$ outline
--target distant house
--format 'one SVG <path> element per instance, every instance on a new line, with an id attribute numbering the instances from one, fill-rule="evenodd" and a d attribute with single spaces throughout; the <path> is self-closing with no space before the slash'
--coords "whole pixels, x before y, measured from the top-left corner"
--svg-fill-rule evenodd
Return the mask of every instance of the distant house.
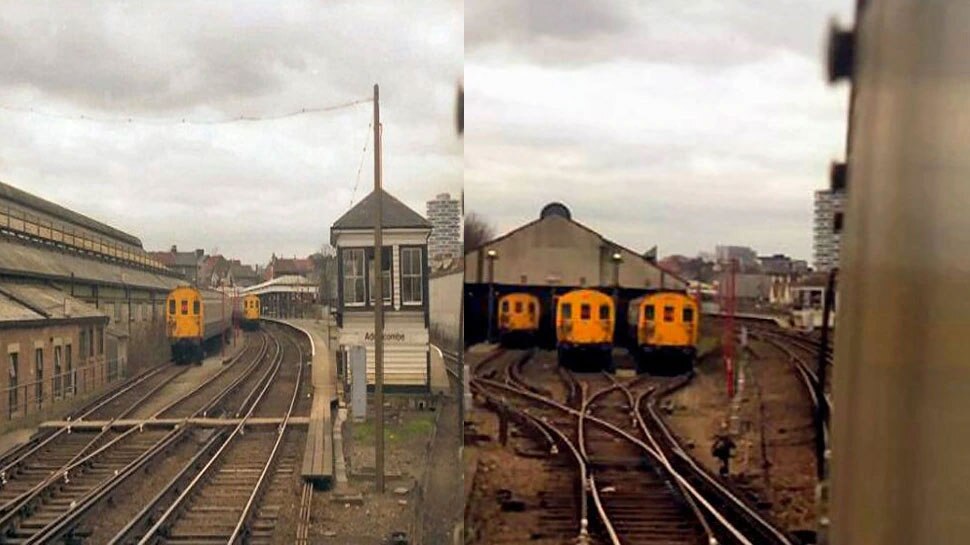
<path id="1" fill-rule="evenodd" d="M 149 255 L 190 282 L 197 285 L 201 283 L 202 277 L 201 273 L 203 265 L 205 261 L 205 251 L 202 249 L 197 249 L 193 252 L 179 252 L 176 245 L 172 245 L 169 251 L 163 251 L 149 252 Z"/>
<path id="2" fill-rule="evenodd" d="M 271 280 L 283 276 L 301 276 L 307 279 L 311 279 L 315 271 L 315 264 L 311 258 L 279 258 L 274 254 L 266 268 L 263 275 L 263 280 Z"/>
<path id="3" fill-rule="evenodd" d="M 255 285 L 261 280 L 256 270 L 252 266 L 243 264 L 238 260 L 231 260 L 229 264 L 228 274 L 230 284 L 239 287 L 249 287 Z"/>

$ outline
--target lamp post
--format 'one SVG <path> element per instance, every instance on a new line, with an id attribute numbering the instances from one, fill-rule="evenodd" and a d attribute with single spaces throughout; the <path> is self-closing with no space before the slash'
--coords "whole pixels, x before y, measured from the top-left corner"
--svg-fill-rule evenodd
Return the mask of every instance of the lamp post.
<path id="1" fill-rule="evenodd" d="M 490 342 L 494 339 L 495 302 L 494 271 L 494 263 L 498 256 L 497 251 L 493 249 L 489 249 L 486 253 L 488 261 L 489 287 L 488 296 L 488 336 L 487 341 Z"/>
<path id="2" fill-rule="evenodd" d="M 613 287 L 614 302 L 616 303 L 618 298 L 619 282 L 619 271 L 620 265 L 622 261 L 622 255 L 618 252 L 614 252 L 611 256 L 611 260 L 613 264 L 613 277 L 612 281 Z"/>

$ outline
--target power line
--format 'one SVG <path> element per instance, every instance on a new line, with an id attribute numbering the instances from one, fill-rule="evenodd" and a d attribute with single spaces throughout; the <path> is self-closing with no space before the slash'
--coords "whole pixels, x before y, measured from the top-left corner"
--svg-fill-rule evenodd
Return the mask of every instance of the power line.
<path id="1" fill-rule="evenodd" d="M 334 111 L 352 107 L 360 104 L 372 102 L 371 97 L 328 106 L 303 108 L 281 114 L 260 116 L 244 115 L 219 119 L 194 119 L 185 117 L 152 118 L 132 116 L 115 117 L 80 114 L 66 114 L 28 107 L 0 105 L 0 110 L 10 112 L 23 113 L 56 119 L 119 124 L 176 125 L 215 125 L 272 121 L 305 115 Z"/>
<path id="2" fill-rule="evenodd" d="M 352 195 L 348 209 L 352 207 L 358 187 L 364 161 L 366 156 L 367 146 L 370 139 L 369 136 L 371 128 L 373 123 L 371 121 L 368 125 L 365 135 L 365 140 L 362 151 L 360 162 Z"/>

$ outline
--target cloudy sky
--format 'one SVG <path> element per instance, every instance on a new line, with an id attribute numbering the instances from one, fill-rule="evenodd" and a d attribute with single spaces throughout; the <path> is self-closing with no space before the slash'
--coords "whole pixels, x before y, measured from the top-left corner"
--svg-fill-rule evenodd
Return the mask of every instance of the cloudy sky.
<path id="1" fill-rule="evenodd" d="M 850 22 L 852 0 L 745 0 L 602 0 L 594 3 L 583 0 L 470 0 L 466 1 L 465 62 L 467 125 L 465 141 L 466 208 L 483 214 L 502 232 L 534 219 L 543 204 L 560 199 L 572 209 L 573 217 L 616 241 L 642 251 L 657 243 L 661 254 L 709 252 L 717 243 L 748 244 L 763 253 L 782 252 L 811 259 L 813 190 L 826 187 L 829 161 L 843 157 L 848 90 L 826 85 L 823 75 L 823 41 L 830 16 Z"/>
<path id="2" fill-rule="evenodd" d="M 272 253 L 305 256 L 329 239 L 329 224 L 372 189 L 372 145 L 362 154 L 373 107 L 368 103 L 332 111 L 266 121 L 206 124 L 242 116 L 272 118 L 297 110 L 333 106 L 371 97 L 373 83 L 381 83 L 386 188 L 423 214 L 426 200 L 445 190 L 456 195 L 462 188 L 462 143 L 454 131 L 455 86 L 463 71 L 463 8 L 461 0 L 419 2 L 373 1 L 288 1 L 275 8 L 272 2 L 187 1 L 5 2 L 0 17 L 0 180 L 140 236 L 147 249 L 202 248 L 264 264 Z M 354 192 L 363 155 L 363 171 Z"/>

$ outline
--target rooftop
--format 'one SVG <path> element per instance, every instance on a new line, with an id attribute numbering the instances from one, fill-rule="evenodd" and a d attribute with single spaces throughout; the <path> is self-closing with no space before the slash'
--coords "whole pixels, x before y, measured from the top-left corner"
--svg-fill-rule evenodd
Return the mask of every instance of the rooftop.
<path id="1" fill-rule="evenodd" d="M 8 282 L 0 282 L 0 323 L 21 322 L 43 322 L 47 320 L 62 320 L 107 317 L 98 309 L 51 286 L 44 284 L 31 284 Z"/>
<path id="2" fill-rule="evenodd" d="M 382 225 L 383 229 L 392 228 L 431 228 L 431 223 L 393 196 L 385 191 L 381 190 L 383 196 L 382 219 Z M 376 212 L 376 207 L 378 200 L 376 192 L 372 192 L 332 224 L 332 229 L 372 229 Z"/>

